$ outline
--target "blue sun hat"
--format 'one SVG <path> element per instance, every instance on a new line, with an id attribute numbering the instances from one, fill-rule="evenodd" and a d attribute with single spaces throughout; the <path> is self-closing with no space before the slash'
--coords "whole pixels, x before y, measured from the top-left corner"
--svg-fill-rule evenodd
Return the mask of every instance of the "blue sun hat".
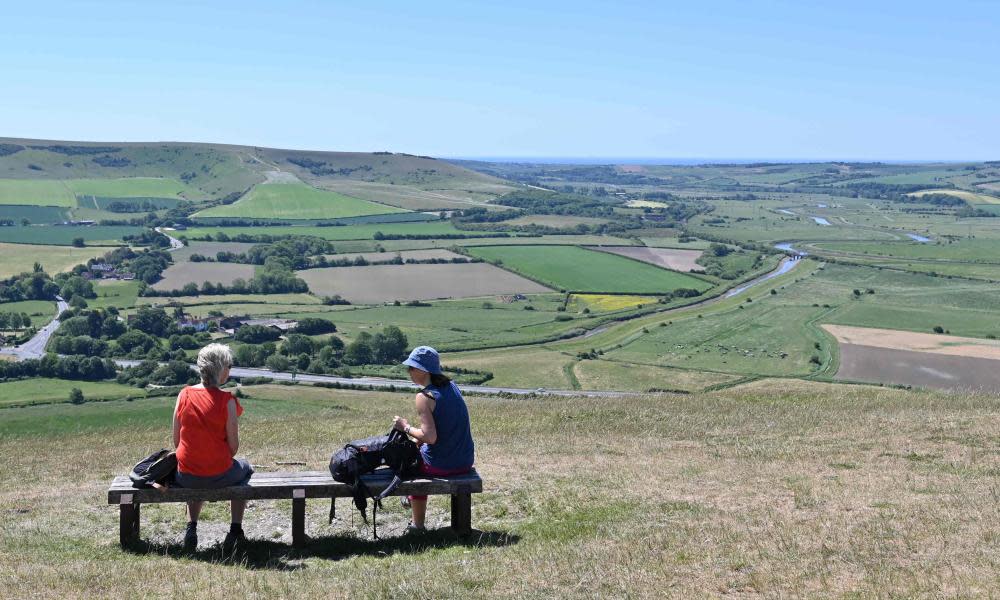
<path id="1" fill-rule="evenodd" d="M 442 374 L 439 355 L 437 351 L 431 347 L 427 346 L 418 346 L 412 350 L 408 358 L 401 364 L 411 367 L 433 374 Z"/>

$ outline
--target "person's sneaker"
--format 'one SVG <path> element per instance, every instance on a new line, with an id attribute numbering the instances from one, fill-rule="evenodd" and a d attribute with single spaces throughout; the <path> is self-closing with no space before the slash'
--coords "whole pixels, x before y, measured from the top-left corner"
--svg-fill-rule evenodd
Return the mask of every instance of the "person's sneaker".
<path id="1" fill-rule="evenodd" d="M 410 499 L 406 496 L 401 496 L 400 499 L 401 506 L 404 508 L 411 508 L 411 503 Z"/>
<path id="2" fill-rule="evenodd" d="M 407 525 L 406 532 L 408 534 L 423 534 L 427 532 L 426 527 L 422 525 L 418 526 L 414 525 L 412 522 Z"/>
<path id="3" fill-rule="evenodd" d="M 236 531 L 231 530 L 226 536 L 223 543 L 223 552 L 226 554 L 230 554 L 236 551 L 236 550 L 244 548 L 247 542 L 247 538 L 242 530 Z"/>
<path id="4" fill-rule="evenodd" d="M 184 550 L 188 552 L 194 552 L 197 548 L 198 543 L 197 528 L 193 527 L 189 524 L 185 532 L 183 544 Z"/>

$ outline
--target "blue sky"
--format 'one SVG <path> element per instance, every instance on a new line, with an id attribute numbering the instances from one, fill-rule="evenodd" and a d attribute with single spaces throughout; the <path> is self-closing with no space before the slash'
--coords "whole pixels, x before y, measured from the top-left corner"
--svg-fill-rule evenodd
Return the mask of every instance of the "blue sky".
<path id="1" fill-rule="evenodd" d="M 0 136 L 119 141 L 178 140 L 331 150 L 389 150 L 441 156 L 624 157 L 951 160 L 1000 158 L 1000 2 L 586 2 L 324 2 L 244 0 L 240 2 L 35 2 L 0 8 L 4 23 Z"/>

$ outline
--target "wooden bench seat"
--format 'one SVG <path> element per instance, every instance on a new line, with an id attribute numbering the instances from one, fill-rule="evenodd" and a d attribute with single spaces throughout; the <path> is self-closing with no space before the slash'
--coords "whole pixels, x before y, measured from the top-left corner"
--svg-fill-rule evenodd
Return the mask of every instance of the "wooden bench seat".
<path id="1" fill-rule="evenodd" d="M 305 502 L 309 498 L 353 497 L 351 486 L 333 480 L 329 472 L 323 471 L 302 472 L 259 472 L 254 474 L 248 485 L 207 490 L 172 487 L 166 490 L 148 488 L 136 489 L 127 476 L 116 477 L 108 490 L 108 504 L 120 506 L 120 542 L 123 548 L 139 540 L 140 506 L 147 503 L 162 503 L 196 501 L 226 501 L 235 499 L 262 500 L 292 499 L 292 544 L 299 548 L 305 544 Z M 474 469 L 468 474 L 446 477 L 425 477 L 403 481 L 391 495 L 451 495 L 451 527 L 457 533 L 466 533 L 471 530 L 471 494 L 482 492 L 482 480 Z M 371 492 L 377 495 L 388 486 L 392 478 L 388 470 L 382 469 L 361 477 Z"/>

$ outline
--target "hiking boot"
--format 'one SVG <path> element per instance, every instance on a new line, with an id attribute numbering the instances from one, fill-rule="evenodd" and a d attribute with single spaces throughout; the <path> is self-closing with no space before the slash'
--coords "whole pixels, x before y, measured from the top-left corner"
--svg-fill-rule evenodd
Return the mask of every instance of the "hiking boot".
<path id="1" fill-rule="evenodd" d="M 226 554 L 232 554 L 237 550 L 245 547 L 247 543 L 247 538 L 242 530 L 235 531 L 231 530 L 226 536 L 223 543 L 223 552 Z"/>
<path id="2" fill-rule="evenodd" d="M 187 552 L 194 552 L 197 548 L 198 543 L 197 528 L 189 523 L 186 529 L 183 542 L 183 549 Z"/>

